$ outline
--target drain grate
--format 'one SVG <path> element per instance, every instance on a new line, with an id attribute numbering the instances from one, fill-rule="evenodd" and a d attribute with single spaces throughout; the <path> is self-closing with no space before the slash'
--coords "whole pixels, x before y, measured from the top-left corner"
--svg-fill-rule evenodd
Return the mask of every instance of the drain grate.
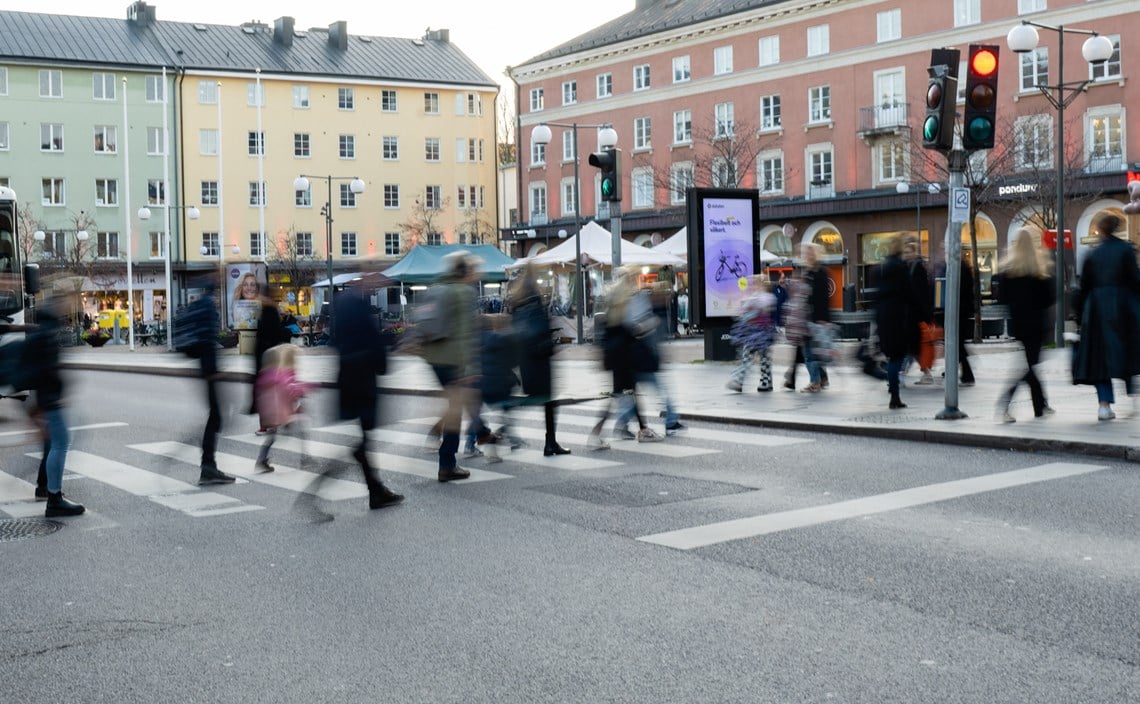
<path id="1" fill-rule="evenodd" d="M 0 520 L 0 542 L 10 542 L 49 535 L 59 530 L 63 527 L 62 523 L 55 521 L 39 518 L 23 518 L 19 519 Z"/>
<path id="2" fill-rule="evenodd" d="M 931 420 L 930 416 L 909 415 L 901 414 L 884 413 L 852 417 L 845 419 L 850 422 L 888 424 L 897 424 L 917 422 Z"/>

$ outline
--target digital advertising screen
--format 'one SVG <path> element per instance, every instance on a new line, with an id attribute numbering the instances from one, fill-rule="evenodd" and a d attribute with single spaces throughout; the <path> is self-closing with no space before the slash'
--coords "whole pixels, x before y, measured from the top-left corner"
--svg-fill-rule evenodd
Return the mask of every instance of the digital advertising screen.
<path id="1" fill-rule="evenodd" d="M 703 319 L 730 319 L 737 316 L 747 288 L 747 278 L 757 272 L 757 247 L 755 238 L 758 200 L 753 192 L 742 190 L 712 189 L 695 189 L 690 192 L 689 210 L 691 251 L 701 253 L 700 262 L 690 262 L 690 274 L 694 279 L 695 312 L 699 312 Z"/>

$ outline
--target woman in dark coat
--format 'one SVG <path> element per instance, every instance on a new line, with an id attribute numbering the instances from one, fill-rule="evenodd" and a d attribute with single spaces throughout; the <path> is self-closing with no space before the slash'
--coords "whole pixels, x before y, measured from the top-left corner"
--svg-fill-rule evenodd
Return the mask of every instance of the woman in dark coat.
<path id="1" fill-rule="evenodd" d="M 1046 313 L 1054 301 L 1053 287 L 1038 241 L 1039 235 L 1026 228 L 1022 228 L 1001 266 L 999 289 L 999 301 L 1009 307 L 1011 335 L 1022 343 L 1028 368 L 1024 375 L 1017 377 L 1000 398 L 998 405 L 998 419 L 1008 423 L 1016 421 L 1009 410 L 1012 398 L 1022 381 L 1029 387 L 1035 418 L 1053 414 L 1047 402 L 1042 385 L 1035 372 L 1035 367 L 1039 362 L 1047 322 Z"/>
<path id="2" fill-rule="evenodd" d="M 253 383 L 256 385 L 257 378 L 262 368 L 264 355 L 267 350 L 275 346 L 289 342 L 292 337 L 284 326 L 275 301 L 263 290 L 261 301 L 261 307 L 255 339 Z M 256 390 L 253 394 L 249 413 L 258 414 Z"/>
<path id="3" fill-rule="evenodd" d="M 1137 265 L 1136 252 L 1130 243 L 1115 236 L 1122 223 L 1121 218 L 1107 213 L 1097 221 L 1096 229 L 1100 238 L 1100 244 L 1087 255 L 1081 270 L 1080 287 L 1074 301 L 1080 322 L 1081 339 L 1073 359 L 1073 384 L 1090 384 L 1096 387 L 1099 405 L 1098 420 L 1110 420 L 1116 417 L 1110 405 L 1114 402 L 1112 379 L 1124 379 L 1128 393 L 1133 393 L 1131 378 L 1140 373 L 1140 269 Z"/>
<path id="4" fill-rule="evenodd" d="M 519 358 L 522 389 L 531 404 L 543 404 L 545 416 L 545 435 L 544 456 L 569 454 L 570 450 L 558 445 L 556 438 L 555 407 L 553 400 L 551 360 L 553 353 L 553 342 L 549 318 L 537 285 L 533 265 L 527 263 L 511 294 L 512 320 L 516 338 L 520 346 Z"/>
<path id="5" fill-rule="evenodd" d="M 822 249 L 814 243 L 805 243 L 801 249 L 804 268 L 802 276 L 804 283 L 807 287 L 806 320 L 809 325 L 809 330 L 804 339 L 804 351 L 805 363 L 808 369 L 810 384 L 801 391 L 808 393 L 816 393 L 823 389 L 827 376 L 826 369 L 816 354 L 810 332 L 810 324 L 830 324 L 830 309 L 828 275 L 819 259 Z"/>
<path id="6" fill-rule="evenodd" d="M 899 379 L 904 360 L 909 351 L 915 348 L 919 333 L 917 324 L 918 306 L 907 265 L 901 258 L 906 238 L 900 234 L 891 240 L 887 255 L 880 264 L 881 269 L 878 304 L 876 314 L 876 324 L 880 350 L 888 359 L 887 371 L 888 389 L 890 396 L 889 408 L 894 409 L 906 408 L 899 395 Z"/>

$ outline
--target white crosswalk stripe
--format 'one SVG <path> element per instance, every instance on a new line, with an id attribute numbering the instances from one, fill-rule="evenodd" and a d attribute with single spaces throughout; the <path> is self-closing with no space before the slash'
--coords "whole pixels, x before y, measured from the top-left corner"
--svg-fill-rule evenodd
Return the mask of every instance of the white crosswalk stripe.
<path id="1" fill-rule="evenodd" d="M 763 447 L 775 447 L 815 442 L 811 439 L 768 434 L 771 432 L 762 428 L 746 431 L 731 431 L 702 427 L 689 429 L 684 437 L 697 441 L 715 441 L 727 443 Z M 559 427 L 565 425 L 592 428 L 596 423 L 598 418 L 571 413 L 559 413 L 557 418 Z M 519 417 L 531 419 L 542 419 L 541 411 L 525 410 L 518 413 Z M 676 445 L 675 436 L 665 442 L 670 448 Z"/>
<path id="2" fill-rule="evenodd" d="M 0 512 L 12 518 L 23 518 L 44 515 L 44 503 L 34 501 L 34 493 L 35 485 L 31 483 L 5 473 L 0 472 Z"/>

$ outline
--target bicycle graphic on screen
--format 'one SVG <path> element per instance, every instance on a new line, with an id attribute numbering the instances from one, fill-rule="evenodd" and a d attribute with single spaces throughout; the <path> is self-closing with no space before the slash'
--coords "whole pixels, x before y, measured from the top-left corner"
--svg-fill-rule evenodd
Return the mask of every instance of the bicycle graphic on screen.
<path id="1" fill-rule="evenodd" d="M 715 273 L 715 281 L 719 282 L 723 279 L 726 272 L 732 275 L 733 279 L 739 279 L 747 274 L 747 268 L 746 264 L 741 258 L 739 254 L 733 254 L 733 260 L 731 264 L 728 261 L 728 257 L 722 249 L 719 254 L 719 265 Z"/>

